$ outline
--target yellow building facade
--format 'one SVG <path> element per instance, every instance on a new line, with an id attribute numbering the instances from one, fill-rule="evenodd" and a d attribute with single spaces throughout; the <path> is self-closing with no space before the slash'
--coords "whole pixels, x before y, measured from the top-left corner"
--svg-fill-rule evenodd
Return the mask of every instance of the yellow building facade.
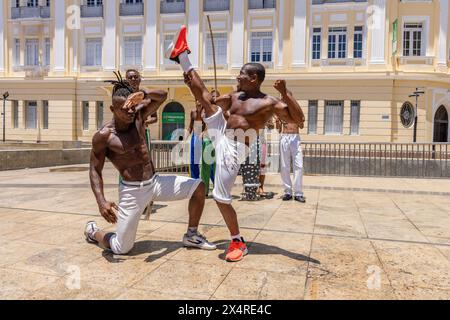
<path id="1" fill-rule="evenodd" d="M 138 69 L 143 75 L 143 88 L 169 90 L 169 99 L 159 112 L 159 123 L 151 127 L 153 139 L 170 139 L 172 130 L 188 127 L 190 111 L 194 108 L 193 98 L 184 85 L 180 68 L 162 57 L 165 49 L 181 24 L 188 26 L 191 61 L 212 90 L 214 83 L 211 42 L 207 20 L 210 15 L 216 47 L 218 86 L 221 93 L 232 91 L 236 83 L 235 78 L 243 64 L 254 61 L 263 63 L 267 69 L 267 77 L 262 91 L 276 95 L 272 85 L 278 79 L 285 79 L 305 112 L 307 123 L 302 133 L 302 140 L 336 142 L 413 142 L 413 130 L 403 128 L 400 119 L 401 108 L 407 103 L 415 104 L 415 98 L 408 97 L 418 88 L 425 93 L 418 100 L 418 142 L 449 142 L 448 116 L 450 112 L 449 36 L 449 0 L 360 0 L 350 1 L 330 0 L 24 0 L 0 0 L 0 93 L 8 91 L 10 95 L 6 102 L 5 123 L 6 139 L 21 141 L 90 141 L 97 129 L 110 119 L 111 86 L 103 82 L 114 78 L 112 70 Z"/>

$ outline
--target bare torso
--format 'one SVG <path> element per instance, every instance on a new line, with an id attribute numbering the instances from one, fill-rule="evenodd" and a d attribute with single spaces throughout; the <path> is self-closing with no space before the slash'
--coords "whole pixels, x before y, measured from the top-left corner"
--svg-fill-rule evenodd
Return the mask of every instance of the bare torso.
<path id="1" fill-rule="evenodd" d="M 257 98 L 247 98 L 245 92 L 232 93 L 231 100 L 230 116 L 227 123 L 227 129 L 238 129 L 247 130 L 251 129 L 259 131 L 265 127 L 266 123 L 270 120 L 274 113 L 274 107 L 277 101 L 269 96 L 262 93 Z"/>
<path id="2" fill-rule="evenodd" d="M 137 118 L 135 122 L 127 131 L 117 131 L 113 122 L 108 123 L 100 132 L 103 135 L 108 135 L 107 142 L 106 156 L 120 173 L 122 178 L 127 181 L 135 182 L 136 181 L 145 181 L 150 179 L 155 175 L 153 168 L 152 162 L 145 140 L 145 130 L 144 126 L 140 127 L 139 123 L 143 123 Z"/>

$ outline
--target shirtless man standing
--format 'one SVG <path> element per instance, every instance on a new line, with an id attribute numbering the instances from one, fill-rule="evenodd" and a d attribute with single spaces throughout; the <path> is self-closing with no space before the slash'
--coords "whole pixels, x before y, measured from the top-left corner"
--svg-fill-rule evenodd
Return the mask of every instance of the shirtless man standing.
<path id="1" fill-rule="evenodd" d="M 302 112 L 303 121 L 299 124 L 286 122 L 281 119 L 277 119 L 277 128 L 281 134 L 280 141 L 280 152 L 281 172 L 281 176 L 285 190 L 284 191 L 283 201 L 290 201 L 294 198 L 295 201 L 302 203 L 306 202 L 303 191 L 303 155 L 301 146 L 300 131 L 304 126 L 305 117 Z M 294 177 L 294 185 L 292 185 L 291 176 L 291 161 L 293 161 Z M 287 95 L 293 97 L 292 91 L 287 90 Z"/>
<path id="2" fill-rule="evenodd" d="M 93 138 L 90 166 L 90 179 L 93 192 L 97 201 L 100 213 L 106 221 L 112 224 L 117 224 L 117 230 L 114 234 L 101 231 L 93 221 L 87 223 L 85 230 L 85 237 L 88 242 L 97 244 L 107 249 L 111 249 L 115 254 L 122 255 L 128 254 L 134 246 L 138 225 L 142 214 L 148 203 L 154 200 L 163 201 L 174 201 L 189 199 L 189 226 L 188 231 L 183 240 L 184 246 L 212 250 L 216 249 L 215 245 L 208 242 L 198 231 L 199 222 L 204 208 L 205 196 L 204 185 L 201 181 L 178 176 L 160 176 L 154 173 L 153 164 L 145 140 L 145 122 L 148 116 L 155 113 L 167 97 L 167 93 L 163 91 L 140 92 L 134 93 L 134 89 L 125 81 L 120 79 L 114 85 L 111 110 L 113 114 L 113 120 L 105 125 Z M 120 185 L 120 201 L 118 206 L 114 203 L 107 201 L 104 196 L 102 172 L 107 157 L 119 172 L 123 180 Z"/>
<path id="3" fill-rule="evenodd" d="M 231 262 L 240 261 L 248 252 L 244 239 L 241 237 L 236 212 L 233 207 L 231 191 L 236 180 L 242 159 L 239 153 L 243 146 L 251 146 L 255 141 L 251 141 L 234 136 L 230 136 L 230 132 L 251 130 L 258 133 L 275 113 L 279 118 L 287 122 L 298 123 L 302 121 L 301 112 L 296 101 L 287 95 L 285 81 L 278 81 L 275 85 L 285 99 L 286 103 L 259 91 L 265 78 L 265 68 L 260 64 L 251 63 L 243 66 L 237 79 L 239 91 L 214 99 L 191 64 L 188 56 L 190 52 L 186 38 L 187 29 L 183 25 L 166 53 L 166 57 L 178 62 L 184 71 L 185 81 L 196 99 L 203 105 L 206 115 L 205 119 L 211 138 L 215 137 L 214 142 L 216 150 L 216 179 L 213 195 L 222 214 L 230 232 L 232 241 L 226 256 L 226 260 Z M 227 121 L 224 116 L 224 110 L 229 110 L 230 116 Z"/>

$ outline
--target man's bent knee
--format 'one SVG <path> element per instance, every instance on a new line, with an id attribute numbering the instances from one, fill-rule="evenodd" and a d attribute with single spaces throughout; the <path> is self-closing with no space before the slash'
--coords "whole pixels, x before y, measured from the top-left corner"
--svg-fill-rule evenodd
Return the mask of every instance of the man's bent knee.
<path id="1" fill-rule="evenodd" d="M 206 187 L 203 181 L 201 181 L 198 186 L 194 193 L 193 194 L 192 198 L 201 197 L 203 198 L 206 193 Z"/>
<path id="2" fill-rule="evenodd" d="M 134 245 L 134 241 L 124 241 L 120 242 L 116 239 L 118 238 L 112 238 L 111 241 L 111 250 L 112 250 L 114 254 L 121 255 L 126 255 L 133 249 Z"/>

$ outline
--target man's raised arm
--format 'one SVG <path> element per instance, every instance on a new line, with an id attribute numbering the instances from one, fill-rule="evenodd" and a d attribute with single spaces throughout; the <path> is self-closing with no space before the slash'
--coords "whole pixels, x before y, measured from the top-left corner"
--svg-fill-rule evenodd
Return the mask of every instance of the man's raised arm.
<path id="1" fill-rule="evenodd" d="M 143 91 L 145 95 L 145 97 L 141 104 L 141 106 L 139 110 L 143 115 L 143 119 L 146 119 L 151 115 L 155 114 L 163 103 L 167 100 L 168 93 L 166 91 L 160 90 L 154 90 L 152 91 Z"/>
<path id="2" fill-rule="evenodd" d="M 106 221 L 113 224 L 117 223 L 117 212 L 118 208 L 116 204 L 106 201 L 104 195 L 103 180 L 102 173 L 106 157 L 106 152 L 107 142 L 109 135 L 104 128 L 103 131 L 96 133 L 93 139 L 90 163 L 90 179 L 91 187 L 97 202 L 99 209 L 99 211 Z"/>
<path id="3" fill-rule="evenodd" d="M 294 123 L 300 125 L 298 126 L 303 126 L 305 121 L 305 117 L 303 111 L 291 92 L 287 90 L 286 84 L 286 80 L 277 80 L 274 86 L 276 90 L 280 92 L 283 103 L 276 106 L 276 112 L 280 119 L 290 123 Z M 287 109 L 287 114 L 282 110 L 280 109 Z M 287 108 L 283 105 L 286 104 Z"/>

